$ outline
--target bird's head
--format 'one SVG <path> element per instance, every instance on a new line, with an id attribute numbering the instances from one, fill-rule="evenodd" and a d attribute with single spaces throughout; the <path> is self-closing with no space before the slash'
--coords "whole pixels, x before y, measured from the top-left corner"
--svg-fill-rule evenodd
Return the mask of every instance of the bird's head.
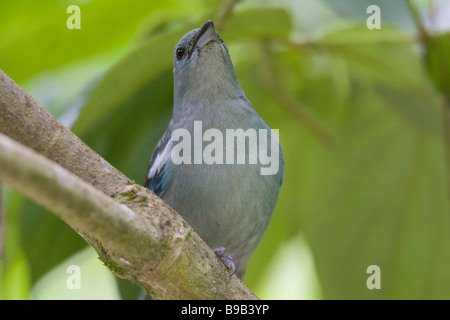
<path id="1" fill-rule="evenodd" d="M 212 21 L 208 20 L 202 26 L 187 33 L 181 38 L 175 47 L 174 52 L 174 69 L 175 97 L 181 99 L 185 98 L 185 92 L 190 91 L 198 93 L 207 91 L 213 94 L 219 94 L 234 95 L 237 89 L 240 95 L 241 89 L 237 81 L 232 63 L 226 46 L 215 29 Z"/>

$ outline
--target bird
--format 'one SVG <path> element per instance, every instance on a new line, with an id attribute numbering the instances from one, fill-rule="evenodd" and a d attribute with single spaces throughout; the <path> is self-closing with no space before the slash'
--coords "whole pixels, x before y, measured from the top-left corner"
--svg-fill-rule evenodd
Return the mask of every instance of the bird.
<path id="1" fill-rule="evenodd" d="M 260 141 L 267 141 L 274 138 L 273 131 L 257 113 L 246 96 L 237 79 L 228 49 L 216 30 L 212 21 L 208 20 L 200 27 L 187 32 L 176 44 L 173 55 L 174 92 L 172 117 L 165 132 L 152 153 L 144 186 L 151 190 L 180 214 L 237 276 L 243 278 L 247 262 L 268 226 L 277 201 L 284 174 L 284 160 L 280 143 L 276 136 L 275 148 L 271 147 L 271 157 L 278 162 L 273 174 L 262 174 L 263 162 L 251 147 L 249 136 L 245 151 L 249 150 L 238 163 L 237 142 L 229 148 L 237 153 L 232 158 L 220 161 L 219 156 L 227 153 L 226 143 L 220 143 L 219 138 L 227 137 L 227 132 L 240 129 L 244 132 L 254 131 Z M 216 149 L 211 154 L 216 161 L 198 161 L 195 154 L 190 156 L 186 153 L 195 148 L 197 142 L 188 140 L 181 156 L 186 162 L 174 161 L 174 151 L 181 139 L 179 134 L 177 140 L 174 134 L 178 132 L 196 136 L 195 130 L 200 124 L 203 132 L 215 133 L 206 140 L 203 134 L 203 139 L 197 146 L 215 142 Z"/>

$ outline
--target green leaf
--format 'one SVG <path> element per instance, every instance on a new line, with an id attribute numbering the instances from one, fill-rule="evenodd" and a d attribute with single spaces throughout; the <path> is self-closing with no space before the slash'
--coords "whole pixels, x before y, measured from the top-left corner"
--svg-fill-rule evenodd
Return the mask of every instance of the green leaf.
<path id="1" fill-rule="evenodd" d="M 241 41 L 247 38 L 265 38 L 284 37 L 288 36 L 292 28 L 291 17 L 288 11 L 283 8 L 277 8 L 254 7 L 237 10 L 233 15 L 232 14 L 226 24 L 221 36 L 225 41 L 232 40 L 239 40 Z"/>
<path id="2" fill-rule="evenodd" d="M 27 260 L 23 254 L 16 252 L 15 257 L 11 259 L 6 263 L 0 261 L 0 298 L 3 300 L 10 300 L 27 299 L 28 297 L 30 285 L 29 272 L 29 267 Z"/>
<path id="3" fill-rule="evenodd" d="M 441 137 L 410 126 L 383 106 L 387 101 L 371 93 L 361 95 L 355 106 L 362 109 L 353 122 L 353 129 L 344 134 L 337 149 L 328 155 L 324 155 L 313 188 L 316 192 L 309 205 L 314 209 L 306 212 L 305 223 L 308 239 L 312 246 L 325 298 L 390 299 L 443 299 L 450 297 L 450 277 L 445 267 L 450 261 L 450 234 L 448 228 L 449 220 L 443 162 L 444 157 Z M 367 277 L 366 270 L 369 265 L 378 265 L 381 269 L 381 290 L 369 290 L 365 284 Z M 440 127 L 440 118 L 435 116 L 435 126 Z"/>
<path id="4" fill-rule="evenodd" d="M 314 136 L 264 89 L 263 74 L 258 72 L 258 61 L 254 62 L 254 51 L 249 50 L 249 59 L 236 64 L 236 68 L 247 65 L 244 75 L 237 73 L 244 90 L 258 113 L 274 128 L 278 128 L 285 159 L 285 175 L 276 210 L 261 243 L 250 259 L 245 282 L 265 294 L 257 279 L 265 278 L 279 256 L 279 250 L 300 233 L 304 236 L 311 249 L 323 297 L 331 299 L 417 299 L 450 298 L 450 277 L 444 266 L 450 263 L 450 239 L 448 207 L 446 193 L 442 123 L 439 97 L 430 84 L 418 58 L 409 47 L 402 44 L 385 46 L 382 33 L 368 40 L 372 43 L 347 43 L 346 38 L 351 40 L 354 29 L 348 29 L 334 39 L 332 34 L 324 36 L 339 47 L 286 48 L 274 52 L 270 58 L 275 70 L 276 83 L 301 105 L 312 109 L 331 133 L 335 142 L 333 146 L 325 149 L 319 145 Z M 369 290 L 366 285 L 369 265 L 378 265 L 381 270 L 381 290 Z M 277 277 L 280 288 L 291 285 L 282 277 Z"/>
<path id="5" fill-rule="evenodd" d="M 86 246 L 86 242 L 72 229 L 64 222 L 52 213 L 41 207 L 27 200 L 23 204 L 22 210 L 16 213 L 20 219 L 19 232 L 22 245 L 30 266 L 31 283 L 33 283 L 56 264 L 70 256 L 73 252 L 77 251 Z"/>
<path id="6" fill-rule="evenodd" d="M 434 36 L 430 36 L 427 41 L 427 49 L 425 59 L 426 65 L 430 75 L 433 81 L 440 91 L 444 93 L 448 96 L 450 96 L 450 33 L 446 33 Z"/>
<path id="7" fill-rule="evenodd" d="M 355 71 L 362 74 L 366 77 L 370 77 L 383 83 L 388 81 L 397 86 L 410 83 L 416 80 L 411 74 L 421 74 L 421 69 L 418 60 L 412 53 L 411 46 L 411 38 L 403 32 L 397 29 L 387 28 L 380 30 L 368 30 L 367 28 L 356 25 L 353 25 L 347 28 L 335 30 L 325 34 L 317 40 L 317 45 L 322 46 L 332 54 L 344 57 L 349 63 L 350 67 L 356 69 Z"/>
<path id="8" fill-rule="evenodd" d="M 87 247 L 73 255 L 56 266 L 42 277 L 33 287 L 30 294 L 30 299 L 37 300 L 71 300 L 78 299 L 89 300 L 93 299 L 114 300 L 120 299 L 120 295 L 114 277 L 111 273 L 98 259 L 96 252 L 91 247 Z"/>
<path id="9" fill-rule="evenodd" d="M 410 37 L 400 30 L 385 27 L 381 30 L 369 30 L 356 25 L 349 28 L 337 30 L 324 35 L 318 40 L 318 44 L 331 54 L 344 59 L 349 67 L 351 73 L 358 77 L 356 84 L 364 82 L 374 82 L 384 87 L 383 95 L 391 99 L 392 103 L 387 104 L 414 124 L 436 133 L 436 127 L 433 119 L 440 114 L 438 99 L 431 90 L 426 78 L 426 74 L 419 57 L 412 50 Z M 423 95 L 410 94 L 415 91 L 417 86 L 425 87 Z"/>
<path id="10" fill-rule="evenodd" d="M 83 59 L 97 53 L 122 46 L 131 40 L 133 33 L 144 19 L 153 11 L 172 8 L 174 1 L 153 1 L 149 6 L 149 1 L 141 0 L 133 1 L 133 5 L 122 1 L 66 1 L 50 0 L 42 3 L 28 0 L 20 1 L 1 1 L 0 6 L 0 56 L 1 66 L 16 82 L 20 82 L 37 73 L 49 68 L 54 68 L 75 60 Z M 68 5 L 79 5 L 81 12 L 81 29 L 67 29 L 66 22 L 70 15 L 66 12 Z"/>
<path id="11" fill-rule="evenodd" d="M 84 141 L 122 172 L 138 183 L 143 185 L 151 154 L 153 149 L 165 130 L 171 117 L 173 96 L 172 87 L 173 80 L 171 72 L 167 71 L 130 96 L 102 119 L 81 136 Z"/>

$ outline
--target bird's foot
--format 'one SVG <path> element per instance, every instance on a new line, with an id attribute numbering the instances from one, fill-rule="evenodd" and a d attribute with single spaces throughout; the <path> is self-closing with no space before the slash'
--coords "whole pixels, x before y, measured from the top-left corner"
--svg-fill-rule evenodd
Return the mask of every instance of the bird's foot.
<path id="1" fill-rule="evenodd" d="M 234 262 L 234 261 L 231 255 L 225 254 L 225 247 L 219 247 L 212 250 L 224 263 L 228 268 L 232 270 L 232 272 L 231 276 L 235 273 L 236 269 Z"/>

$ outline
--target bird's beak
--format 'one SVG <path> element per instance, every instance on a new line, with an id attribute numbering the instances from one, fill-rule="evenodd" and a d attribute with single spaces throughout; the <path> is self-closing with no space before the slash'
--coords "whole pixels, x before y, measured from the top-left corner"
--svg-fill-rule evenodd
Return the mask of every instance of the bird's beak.
<path id="1" fill-rule="evenodd" d="M 216 31 L 215 30 L 213 22 L 211 20 L 207 20 L 201 27 L 196 40 L 195 46 L 200 48 L 202 47 L 211 41 L 214 41 L 219 42 L 220 40 L 218 35 Z"/>

